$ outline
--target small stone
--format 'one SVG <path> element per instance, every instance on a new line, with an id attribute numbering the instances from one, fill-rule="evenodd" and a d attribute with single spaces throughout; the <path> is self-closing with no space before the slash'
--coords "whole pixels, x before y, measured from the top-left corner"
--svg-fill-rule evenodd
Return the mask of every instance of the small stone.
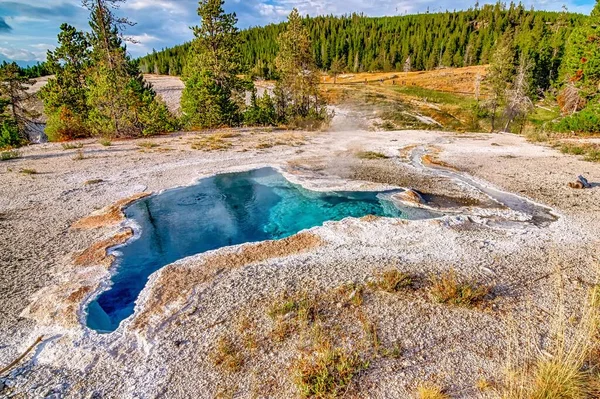
<path id="1" fill-rule="evenodd" d="M 569 182 L 569 187 L 573 189 L 583 189 L 584 187 L 583 183 L 579 181 L 575 182 Z"/>
<path id="2" fill-rule="evenodd" d="M 423 204 L 426 202 L 425 201 L 419 193 L 414 190 L 410 189 L 407 189 L 407 190 L 400 193 L 396 195 L 396 199 L 397 198 L 402 201 L 412 203 L 419 204 Z"/>

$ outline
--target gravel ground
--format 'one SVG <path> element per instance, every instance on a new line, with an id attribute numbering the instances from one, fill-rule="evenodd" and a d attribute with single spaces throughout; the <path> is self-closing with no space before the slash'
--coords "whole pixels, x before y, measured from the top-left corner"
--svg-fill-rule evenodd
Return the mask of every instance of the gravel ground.
<path id="1" fill-rule="evenodd" d="M 190 148 L 214 132 L 177 134 L 149 140 L 159 146 L 149 149 L 138 146 L 143 141 L 116 141 L 106 148 L 93 141 L 82 141 L 84 159 L 54 143 L 23 148 L 21 159 L 0 162 L 0 369 L 22 354 L 41 335 L 44 340 L 15 367 L 0 376 L 0 397 L 133 397 L 205 398 L 216 397 L 298 397 L 290 368 L 302 351 L 302 337 L 294 335 L 279 344 L 268 340 L 275 323 L 267 314 L 269 306 L 285 292 L 328 293 L 345 284 L 369 282 L 379 272 L 393 268 L 426 277 L 451 270 L 494 287 L 494 300 L 487 306 L 471 309 L 449 307 L 432 301 L 423 288 L 401 296 L 369 291 L 360 307 L 360 320 L 372 322 L 384 347 L 397 343 L 403 350 L 398 358 L 378 356 L 354 380 L 347 397 L 394 398 L 412 397 L 418 384 L 431 381 L 444 387 L 453 398 L 488 397 L 474 387 L 479 379 L 500 380 L 511 338 L 520 337 L 524 354 L 526 331 L 535 331 L 537 337 L 546 337 L 556 313 L 560 293 L 568 316 L 577 316 L 589 286 L 597 280 L 600 219 L 600 167 L 511 135 L 495 134 L 460 135 L 428 131 L 374 132 L 335 129 L 331 132 L 310 133 L 263 130 L 229 130 L 223 139 L 232 146 L 222 151 L 201 151 Z M 279 168 L 292 180 L 312 189 L 379 190 L 397 186 L 414 188 L 439 200 L 449 215 L 437 220 L 411 222 L 377 218 L 349 219 L 315 228 L 287 242 L 229 248 L 185 259 L 154 273 L 138 301 L 135 315 L 112 334 L 100 335 L 82 326 L 85 306 L 108 280 L 111 271 L 103 254 L 80 263 L 77 256 L 102 240 L 109 240 L 124 228 L 119 224 L 92 229 L 72 229 L 73 222 L 133 195 L 187 185 L 215 173 L 244 170 L 269 165 Z M 410 155 L 416 145 L 434 152 L 439 160 L 485 184 L 515 193 L 552 208 L 559 219 L 539 227 L 522 218 L 504 227 L 490 221 L 515 216 L 482 193 L 460 181 L 412 165 Z M 238 349 L 244 360 L 239 371 L 231 372 L 215 365 L 214 352 L 220 337 L 240 339 L 241 329 L 258 336 L 258 349 Z M 345 332 L 337 337 L 351 347 L 361 334 L 355 309 L 340 302 L 324 313 Z M 595 185 L 591 190 L 572 190 L 566 185 L 582 173 Z M 359 151 L 380 151 L 390 158 L 364 161 L 354 155 Z M 242 318 L 252 321 L 245 328 Z"/>

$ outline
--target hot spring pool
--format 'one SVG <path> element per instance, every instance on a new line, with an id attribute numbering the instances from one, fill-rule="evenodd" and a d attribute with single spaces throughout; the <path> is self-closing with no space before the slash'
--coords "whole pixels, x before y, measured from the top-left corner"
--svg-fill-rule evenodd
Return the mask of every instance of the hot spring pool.
<path id="1" fill-rule="evenodd" d="M 115 331 L 121 322 L 133 314 L 136 299 L 145 286 L 150 275 L 164 266 L 186 257 L 223 247 L 252 242 L 285 238 L 306 229 L 321 225 L 327 221 L 338 221 L 348 217 L 361 217 L 369 215 L 409 219 L 421 219 L 435 217 L 440 215 L 413 208 L 399 208 L 386 197 L 398 191 L 382 192 L 315 192 L 291 183 L 271 167 L 247 172 L 223 174 L 201 180 L 195 185 L 170 190 L 139 200 L 125 209 L 126 218 L 133 222 L 137 236 L 114 252 L 117 258 L 109 289 L 101 293 L 88 307 L 87 324 L 89 328 L 105 333 Z"/>

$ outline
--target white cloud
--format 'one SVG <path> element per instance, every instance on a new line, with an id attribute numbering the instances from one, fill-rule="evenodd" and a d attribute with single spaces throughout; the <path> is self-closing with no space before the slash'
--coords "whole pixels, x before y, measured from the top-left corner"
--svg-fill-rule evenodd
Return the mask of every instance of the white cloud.
<path id="1" fill-rule="evenodd" d="M 0 47 L 0 55 L 1 55 L 11 60 L 26 61 L 41 61 L 46 58 L 40 54 L 36 54 L 30 51 L 22 49 L 18 49 L 11 47 Z"/>
<path id="2" fill-rule="evenodd" d="M 181 2 L 165 0 L 131 0 L 123 5 L 122 9 L 129 9 L 137 11 L 147 9 L 159 9 L 168 11 L 173 12 L 181 13 L 185 12 L 187 8 L 186 5 Z"/>

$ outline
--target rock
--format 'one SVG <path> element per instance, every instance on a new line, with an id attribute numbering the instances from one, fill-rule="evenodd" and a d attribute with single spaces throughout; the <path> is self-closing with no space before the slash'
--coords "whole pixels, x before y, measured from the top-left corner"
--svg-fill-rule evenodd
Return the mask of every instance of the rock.
<path id="1" fill-rule="evenodd" d="M 570 188 L 575 189 L 583 189 L 585 188 L 582 182 L 578 181 L 576 182 L 569 182 L 568 184 Z"/>
<path id="2" fill-rule="evenodd" d="M 591 185 L 586 178 L 580 175 L 578 177 L 576 182 L 571 182 L 568 184 L 570 188 L 575 189 L 580 189 L 589 188 L 593 187 Z"/>
<path id="3" fill-rule="evenodd" d="M 396 195 L 396 198 L 402 201 L 417 204 L 425 204 L 426 202 L 419 193 L 414 190 L 410 189 L 408 189 Z"/>

